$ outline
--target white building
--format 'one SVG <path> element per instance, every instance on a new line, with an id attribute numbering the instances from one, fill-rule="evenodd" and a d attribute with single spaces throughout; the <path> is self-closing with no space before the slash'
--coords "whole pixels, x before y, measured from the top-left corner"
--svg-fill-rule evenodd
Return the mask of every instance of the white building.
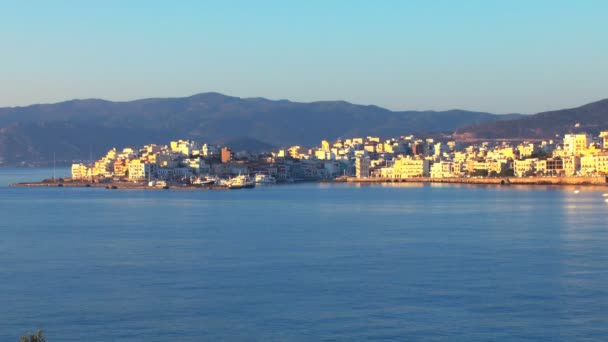
<path id="1" fill-rule="evenodd" d="M 136 181 L 141 180 L 145 180 L 151 177 L 156 170 L 156 164 L 152 164 L 146 163 L 138 159 L 133 160 L 129 163 L 128 172 L 128 176 L 129 180 L 133 180 Z"/>
<path id="2" fill-rule="evenodd" d="M 455 177 L 454 170 L 454 164 L 453 162 L 445 161 L 435 162 L 431 167 L 430 172 L 430 177 L 433 178 L 444 178 Z M 459 169 L 458 172 L 459 174 Z"/>

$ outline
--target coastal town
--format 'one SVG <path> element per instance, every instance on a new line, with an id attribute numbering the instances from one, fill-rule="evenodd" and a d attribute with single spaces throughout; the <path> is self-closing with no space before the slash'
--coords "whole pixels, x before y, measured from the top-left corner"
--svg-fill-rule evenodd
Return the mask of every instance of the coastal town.
<path id="1" fill-rule="evenodd" d="M 74 163 L 71 168 L 71 181 L 102 184 L 119 183 L 130 183 L 153 187 L 166 187 L 170 185 L 191 186 L 210 186 L 232 188 L 252 187 L 257 183 L 279 183 L 305 181 L 446 181 L 457 179 L 514 179 L 542 177 L 549 178 L 595 177 L 604 183 L 608 172 L 608 131 L 603 131 L 597 136 L 583 133 L 567 134 L 560 138 L 535 142 L 525 141 L 514 143 L 507 141 L 491 141 L 469 144 L 448 140 L 442 141 L 431 138 L 421 138 L 411 135 L 388 139 L 373 136 L 343 139 L 332 142 L 323 139 L 319 147 L 309 148 L 295 146 L 255 155 L 244 151 L 233 151 L 228 147 L 187 140 L 172 141 L 167 145 L 152 144 L 137 148 L 131 147 L 110 150 L 100 159 L 92 163 Z"/>

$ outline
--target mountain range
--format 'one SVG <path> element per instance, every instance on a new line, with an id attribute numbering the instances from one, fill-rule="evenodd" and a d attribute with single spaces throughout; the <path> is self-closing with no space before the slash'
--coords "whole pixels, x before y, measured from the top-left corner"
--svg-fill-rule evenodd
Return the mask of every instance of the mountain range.
<path id="1" fill-rule="evenodd" d="M 59 160 L 88 160 L 91 154 L 95 159 L 112 147 L 139 146 L 148 143 L 164 144 L 171 140 L 182 138 L 232 145 L 237 149 L 249 149 L 255 152 L 281 146 L 298 145 L 310 146 L 319 145 L 321 139 L 372 135 L 386 137 L 394 137 L 407 134 L 452 134 L 463 139 L 502 137 L 542 137 L 562 133 L 575 122 L 581 122 L 583 127 L 594 130 L 607 129 L 608 99 L 578 108 L 530 115 L 513 114 L 497 115 L 489 113 L 460 110 L 434 111 L 393 111 L 372 105 L 359 105 L 341 101 L 327 101 L 306 103 L 260 98 L 242 98 L 213 93 L 203 93 L 184 98 L 154 98 L 123 102 L 115 102 L 97 99 L 74 100 L 52 104 L 0 108 L 0 162 L 5 165 L 47 162 L 55 157 Z"/>
<path id="2" fill-rule="evenodd" d="M 503 121 L 486 122 L 457 129 L 453 136 L 460 140 L 495 139 L 534 139 L 553 138 L 568 133 L 573 133 L 584 132 L 596 135 L 601 131 L 608 130 L 608 99 L 598 101 L 575 108 L 544 112 L 536 114 Z"/>

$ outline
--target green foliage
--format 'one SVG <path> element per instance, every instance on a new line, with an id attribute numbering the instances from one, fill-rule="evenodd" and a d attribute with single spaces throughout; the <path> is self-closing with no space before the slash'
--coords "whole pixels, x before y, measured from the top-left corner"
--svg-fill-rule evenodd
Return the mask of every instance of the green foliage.
<path id="1" fill-rule="evenodd" d="M 36 334 L 30 333 L 20 337 L 18 342 L 46 342 L 46 339 L 43 334 L 43 330 L 39 329 Z"/>

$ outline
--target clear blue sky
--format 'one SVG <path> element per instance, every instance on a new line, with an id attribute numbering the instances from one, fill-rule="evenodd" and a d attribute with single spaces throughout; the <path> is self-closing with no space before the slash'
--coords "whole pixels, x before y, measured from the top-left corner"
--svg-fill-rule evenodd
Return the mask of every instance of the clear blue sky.
<path id="1" fill-rule="evenodd" d="M 119 100 L 153 97 L 187 96 L 198 92 L 215 91 L 236 96 L 307 101 L 340 99 L 363 104 L 375 104 L 392 109 L 444 109 L 457 108 L 498 112 L 532 112 L 576 106 L 608 97 L 608 1 L 505 0 L 501 1 L 406 0 L 366 1 L 347 0 L 297 1 L 34 1 L 8 1 L 0 3 L 0 107 L 92 97 Z"/>

